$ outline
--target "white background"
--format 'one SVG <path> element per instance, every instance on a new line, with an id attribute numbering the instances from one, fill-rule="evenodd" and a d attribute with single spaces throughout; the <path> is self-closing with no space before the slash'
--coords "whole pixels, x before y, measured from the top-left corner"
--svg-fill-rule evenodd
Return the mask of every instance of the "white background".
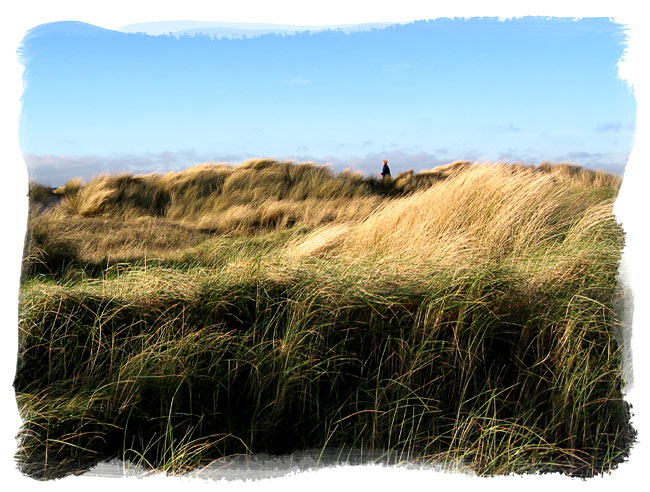
<path id="1" fill-rule="evenodd" d="M 7 490 L 111 490 L 118 487 L 125 490 L 176 490 L 180 487 L 195 490 L 308 490 L 355 489 L 384 490 L 413 488 L 440 489 L 521 490 L 609 490 L 620 487 L 635 490 L 647 487 L 650 464 L 648 448 L 648 356 L 644 351 L 649 348 L 647 330 L 649 297 L 646 279 L 648 272 L 645 229 L 650 211 L 647 186 L 648 170 L 648 79 L 644 65 L 649 66 L 649 38 L 641 1 L 606 1 L 576 2 L 549 0 L 542 2 L 489 1 L 456 1 L 440 5 L 409 0 L 387 1 L 316 0 L 289 1 L 241 0 L 237 2 L 202 2 L 194 0 L 145 2 L 118 0 L 108 2 L 27 0 L 10 6 L 5 2 L 0 22 L 2 103 L 0 107 L 2 163 L 0 186 L 0 212 L 3 227 L 1 280 L 0 407 L 2 411 L 0 430 L 0 485 Z M 635 144 L 625 172 L 623 185 L 615 210 L 626 231 L 627 244 L 624 256 L 624 277 L 635 293 L 635 304 L 632 341 L 634 383 L 627 396 L 634 408 L 633 425 L 639 432 L 639 439 L 628 462 L 610 475 L 585 481 L 558 476 L 521 476 L 483 479 L 454 474 L 406 471 L 375 467 L 352 467 L 323 470 L 277 479 L 252 482 L 207 482 L 159 476 L 145 479 L 122 479 L 75 477 L 42 483 L 23 477 L 14 467 L 13 458 L 16 448 L 15 435 L 20 425 L 12 384 L 16 364 L 18 284 L 27 210 L 27 174 L 19 148 L 18 121 L 22 88 L 22 69 L 15 52 L 27 30 L 42 23 L 74 19 L 113 30 L 130 23 L 169 20 L 191 20 L 316 25 L 374 22 L 408 21 L 441 17 L 518 17 L 524 15 L 537 15 L 559 17 L 607 17 L 630 27 L 629 49 L 618 73 L 633 86 L 637 104 L 637 122 Z"/>

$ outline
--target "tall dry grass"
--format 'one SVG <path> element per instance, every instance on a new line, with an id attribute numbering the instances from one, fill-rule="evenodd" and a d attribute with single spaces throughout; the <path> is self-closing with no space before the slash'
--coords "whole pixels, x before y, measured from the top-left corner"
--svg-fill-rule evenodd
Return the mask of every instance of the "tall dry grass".
<path id="1" fill-rule="evenodd" d="M 28 270 L 21 287 L 19 357 L 15 386 L 23 422 L 18 460 L 23 472 L 38 478 L 59 477 L 115 456 L 161 471 L 180 473 L 232 454 L 261 452 L 277 454 L 307 449 L 360 449 L 387 462 L 434 463 L 483 475 L 553 471 L 584 477 L 609 472 L 625 459 L 635 438 L 622 389 L 621 352 L 616 335 L 621 323 L 615 307 L 622 294 L 616 276 L 624 237 L 611 212 L 619 178 L 566 166 L 537 167 L 458 163 L 423 173 L 408 173 L 388 182 L 332 174 L 309 165 L 298 168 L 261 159 L 233 168 L 209 165 L 166 175 L 104 177 L 77 188 L 72 182 L 59 203 L 29 219 L 34 244 L 40 245 L 43 268 Z M 106 256 L 117 252 L 129 262 L 108 263 Z M 58 270 L 51 257 L 60 254 Z M 295 214 L 294 222 L 280 218 Z"/>
<path id="2" fill-rule="evenodd" d="M 540 259 L 546 254 L 566 250 L 575 241 L 580 250 L 580 235 L 587 235 L 604 222 L 611 223 L 616 180 L 590 179 L 565 173 L 562 169 L 541 172 L 534 168 L 516 168 L 503 164 L 475 166 L 463 165 L 464 172 L 454 174 L 432 184 L 429 188 L 386 202 L 364 220 L 348 226 L 337 223 L 322 228 L 288 245 L 288 253 L 292 256 L 303 256 L 326 250 L 329 255 L 347 258 L 352 261 L 376 261 L 382 264 L 393 262 L 401 268 L 411 265 L 416 269 L 428 264 L 447 266 L 500 262 L 507 257 L 512 264 L 526 263 L 531 259 Z M 604 186 L 597 183 L 604 183 L 612 189 L 607 193 L 603 193 Z"/>
<path id="3" fill-rule="evenodd" d="M 520 246 L 538 236 L 524 227 L 545 227 L 543 221 L 555 212 L 539 208 L 556 206 L 542 197 L 547 191 L 563 203 L 555 207 L 568 217 L 593 199 L 614 199 L 620 180 L 616 176 L 566 165 L 542 165 L 537 168 L 514 165 L 485 165 L 457 162 L 418 173 L 406 172 L 387 182 L 348 172 L 334 174 L 327 167 L 257 159 L 235 166 L 204 164 L 182 171 L 163 174 L 100 176 L 86 184 L 75 178 L 58 189 L 41 192 L 28 224 L 26 272 L 59 272 L 70 264 L 94 266 L 134 261 L 145 258 L 169 261 L 186 256 L 185 251 L 205 241 L 216 243 L 212 249 L 220 249 L 223 236 L 243 236 L 283 230 L 308 231 L 324 227 L 317 241 L 313 235 L 290 255 L 299 256 L 310 250 L 334 249 L 332 231 L 350 228 L 356 231 L 348 239 L 351 255 L 367 257 L 364 248 L 384 257 L 386 252 L 393 252 L 410 261 L 436 253 L 440 262 L 459 255 L 478 254 L 489 246 L 498 250 L 503 243 L 515 241 L 511 227 L 519 228 Z M 436 248 L 427 248 L 426 242 L 436 241 Z M 211 246 L 205 245 L 200 248 L 204 254 Z M 381 239 L 382 235 L 392 236 L 395 240 Z M 322 248 L 317 244 L 327 238 Z"/>
<path id="4" fill-rule="evenodd" d="M 172 220 L 200 221 L 207 215 L 219 214 L 235 206 L 249 205 L 266 201 L 302 202 L 307 199 L 326 200 L 388 194 L 395 192 L 378 180 L 364 177 L 356 173 L 345 171 L 335 175 L 328 167 L 307 163 L 296 164 L 265 159 L 249 160 L 235 167 L 210 163 L 198 165 L 183 171 L 163 174 L 133 175 L 128 174 L 112 175 L 101 175 L 79 188 L 77 182 L 67 184 L 59 191 L 63 195 L 62 208 L 71 213 L 83 216 L 112 215 L 128 216 L 139 215 L 164 216 Z"/>

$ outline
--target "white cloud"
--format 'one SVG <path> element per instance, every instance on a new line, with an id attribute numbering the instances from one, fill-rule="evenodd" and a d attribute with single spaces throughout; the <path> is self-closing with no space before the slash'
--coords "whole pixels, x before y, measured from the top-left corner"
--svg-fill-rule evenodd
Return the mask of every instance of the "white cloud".
<path id="1" fill-rule="evenodd" d="M 543 161 L 558 162 L 567 162 L 589 168 L 598 169 L 621 174 L 627 161 L 628 154 L 593 153 L 585 151 L 575 151 L 557 155 L 542 156 L 531 150 L 520 151 L 512 149 L 508 149 L 498 154 L 489 155 L 473 150 L 457 152 L 442 148 L 436 149 L 435 153 L 421 152 L 412 153 L 405 149 L 396 148 L 379 152 L 371 152 L 363 156 L 342 157 L 338 156 L 317 157 L 307 154 L 308 147 L 302 146 L 297 149 L 301 154 L 278 155 L 269 157 L 297 162 L 313 162 L 319 164 L 330 164 L 336 172 L 349 168 L 361 171 L 369 175 L 379 174 L 383 159 L 388 160 L 393 174 L 409 170 L 422 171 L 457 160 L 519 162 L 536 165 Z M 236 164 L 255 157 L 264 157 L 245 153 L 235 154 L 201 153 L 188 149 L 173 152 L 169 151 L 139 154 L 114 154 L 109 156 L 87 155 L 67 155 L 61 156 L 28 154 L 24 155 L 30 179 L 46 185 L 57 186 L 74 177 L 80 177 L 87 180 L 101 173 L 131 172 L 138 174 L 159 171 L 180 170 L 202 162 L 223 162 Z"/>
<path id="2" fill-rule="evenodd" d="M 87 180 L 101 173 L 113 173 L 122 172 L 145 173 L 160 171 L 179 170 L 201 162 L 211 161 L 216 162 L 240 162 L 254 156 L 245 154 L 219 154 L 199 153 L 190 149 L 173 152 L 167 151 L 155 153 L 131 154 L 113 154 L 109 156 L 87 155 L 65 155 L 61 156 L 51 155 L 24 154 L 24 160 L 27 166 L 29 179 L 46 185 L 57 186 L 74 177 L 80 177 Z"/>
<path id="3" fill-rule="evenodd" d="M 620 153 L 615 154 L 609 153 L 593 153 L 585 151 L 573 151 L 555 157 L 554 162 L 570 162 L 585 167 L 604 170 L 613 173 L 622 174 L 628 159 L 628 154 Z"/>
<path id="4" fill-rule="evenodd" d="M 619 122 L 608 122 L 606 123 L 600 124 L 596 126 L 595 131 L 601 133 L 619 132 L 623 129 L 623 125 Z"/>
<path id="5" fill-rule="evenodd" d="M 569 163 L 592 169 L 600 169 L 611 173 L 622 174 L 627 161 L 628 155 L 621 153 L 617 154 L 607 153 L 594 153 L 586 151 L 573 151 L 554 155 L 542 156 L 538 153 L 529 150 L 524 152 L 509 149 L 497 155 L 497 160 L 502 160 L 510 162 L 521 162 L 527 164 L 538 164 L 545 161 L 556 163 Z"/>
<path id="6" fill-rule="evenodd" d="M 352 157 L 348 159 L 332 159 L 331 161 L 334 168 L 338 170 L 349 168 L 362 171 L 370 175 L 375 175 L 381 173 L 382 161 L 386 159 L 394 175 L 412 169 L 419 171 L 432 168 L 449 162 L 448 159 L 438 157 L 437 155 L 424 152 L 413 154 L 408 153 L 402 150 L 392 150 L 383 152 L 372 152 L 362 157 Z"/>

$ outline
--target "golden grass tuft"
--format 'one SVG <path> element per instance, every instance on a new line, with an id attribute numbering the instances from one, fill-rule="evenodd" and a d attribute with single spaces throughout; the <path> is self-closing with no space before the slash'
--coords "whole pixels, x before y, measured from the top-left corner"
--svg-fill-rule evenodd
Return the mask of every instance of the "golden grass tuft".
<path id="1" fill-rule="evenodd" d="M 556 179 L 556 175 L 567 177 L 564 173 L 538 172 L 533 168 L 514 169 L 504 163 L 476 165 L 462 164 L 445 167 L 445 172 L 452 171 L 448 178 L 432 184 L 428 189 L 386 202 L 366 219 L 348 230 L 346 234 L 328 235 L 327 231 L 317 230 L 292 247 L 301 252 L 312 250 L 312 246 L 327 238 L 327 250 L 332 254 L 349 258 L 392 259 L 417 265 L 424 263 L 450 264 L 498 261 L 505 257 L 520 259 L 538 253 L 559 243 L 572 240 L 573 236 L 567 237 L 567 231 L 578 230 L 585 231 L 581 224 L 588 223 L 593 215 L 611 214 L 613 200 L 609 198 L 598 202 L 595 208 L 590 208 L 593 202 L 588 193 L 580 189 L 585 180 L 583 174 L 569 175 L 579 180 Z M 322 252 L 318 247 L 314 251 Z"/>
<path id="2" fill-rule="evenodd" d="M 342 242 L 345 238 L 351 232 L 352 228 L 349 224 L 341 223 L 335 223 L 319 227 L 315 230 L 306 238 L 302 238 L 288 243 L 286 247 L 286 253 L 288 257 L 293 258 L 313 257 L 322 255 L 329 252 Z"/>
<path id="3" fill-rule="evenodd" d="M 76 194 L 83 186 L 83 180 L 80 178 L 70 178 L 64 185 L 59 187 L 54 190 L 54 193 L 59 195 L 68 196 Z"/>

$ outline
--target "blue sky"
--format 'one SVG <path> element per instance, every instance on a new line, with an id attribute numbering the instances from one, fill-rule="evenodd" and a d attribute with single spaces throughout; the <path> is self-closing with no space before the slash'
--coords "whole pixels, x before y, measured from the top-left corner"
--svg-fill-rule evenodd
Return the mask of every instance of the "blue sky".
<path id="1" fill-rule="evenodd" d="M 382 158 L 388 159 L 394 173 L 409 169 L 427 169 L 456 159 L 520 161 L 533 164 L 545 161 L 565 161 L 621 173 L 632 147 L 636 106 L 632 91 L 617 76 L 617 64 L 626 45 L 623 27 L 605 19 L 553 19 L 532 17 L 502 21 L 486 18 L 420 21 L 371 30 L 319 31 L 285 35 L 267 34 L 245 39 L 230 39 L 211 36 L 157 36 L 114 31 L 76 22 L 59 22 L 38 26 L 27 34 L 19 52 L 25 66 L 25 85 L 20 125 L 21 146 L 31 178 L 55 186 L 74 176 L 89 177 L 103 171 L 145 172 L 183 168 L 202 161 L 226 161 L 236 163 L 255 156 L 332 164 L 333 169 L 356 168 L 373 175 L 380 172 Z"/>

